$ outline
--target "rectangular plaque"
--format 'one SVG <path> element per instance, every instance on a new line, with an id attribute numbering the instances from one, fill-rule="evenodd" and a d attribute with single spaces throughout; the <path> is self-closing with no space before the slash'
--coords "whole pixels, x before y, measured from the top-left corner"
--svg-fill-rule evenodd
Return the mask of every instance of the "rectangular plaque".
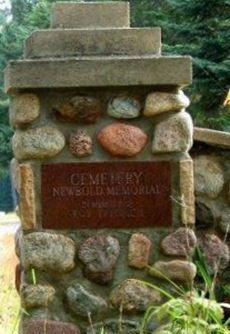
<path id="1" fill-rule="evenodd" d="M 42 222 L 43 228 L 50 229 L 104 228 L 130 228 L 147 227 L 168 226 L 172 224 L 171 182 L 171 167 L 170 162 L 116 162 L 74 163 L 42 164 L 41 188 L 42 192 Z"/>

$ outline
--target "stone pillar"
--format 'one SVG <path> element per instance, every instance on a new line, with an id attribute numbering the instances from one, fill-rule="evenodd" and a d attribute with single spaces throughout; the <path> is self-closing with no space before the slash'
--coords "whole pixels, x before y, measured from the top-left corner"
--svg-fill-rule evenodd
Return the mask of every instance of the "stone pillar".
<path id="1" fill-rule="evenodd" d="M 28 312 L 23 314 L 21 324 L 21 334 L 59 333 L 74 334 L 78 333 L 99 334 L 103 326 L 108 333 L 117 333 L 120 325 L 125 333 L 138 333 L 138 323 L 149 306 L 157 305 L 163 299 L 159 292 L 145 285 L 142 281 L 157 282 L 164 279 L 161 273 L 173 280 L 184 283 L 191 282 L 196 274 L 196 268 L 190 259 L 196 244 L 196 238 L 193 231 L 194 215 L 193 166 L 188 152 L 192 145 L 193 127 L 191 117 L 185 110 L 189 105 L 189 101 L 180 88 L 192 82 L 191 57 L 161 56 L 161 28 L 129 28 L 129 4 L 124 2 L 68 3 L 54 3 L 51 29 L 34 32 L 25 42 L 24 59 L 10 62 L 5 73 L 5 89 L 11 96 L 10 119 L 15 132 L 12 142 L 15 159 L 12 163 L 12 172 L 19 198 L 21 229 L 17 237 L 17 251 L 20 258 L 22 274 L 18 274 L 21 278 L 20 293 L 23 307 Z"/>

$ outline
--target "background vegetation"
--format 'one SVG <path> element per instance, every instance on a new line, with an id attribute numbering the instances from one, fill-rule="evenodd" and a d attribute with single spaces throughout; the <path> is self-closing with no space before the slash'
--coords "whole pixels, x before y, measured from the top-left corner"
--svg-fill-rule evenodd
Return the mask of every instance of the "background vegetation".
<path id="1" fill-rule="evenodd" d="M 158 26 L 162 27 L 163 43 L 163 54 L 188 54 L 192 56 L 194 61 L 194 84 L 186 90 L 192 101 L 190 110 L 196 125 L 214 128 L 229 131 L 230 127 L 230 113 L 229 106 L 223 106 L 229 89 L 228 85 L 230 77 L 229 72 L 230 59 L 229 55 L 230 35 L 230 21 L 229 17 L 230 7 L 230 0 L 130 0 L 132 12 L 132 26 Z M 12 132 L 8 124 L 8 99 L 3 90 L 3 70 L 9 60 L 18 58 L 22 55 L 23 41 L 35 29 L 48 27 L 50 7 L 54 0 L 11 0 L 11 8 L 0 10 L 0 69 L 1 73 L 0 86 L 0 179 L 8 170 L 8 164 L 11 157 L 10 140 Z"/>

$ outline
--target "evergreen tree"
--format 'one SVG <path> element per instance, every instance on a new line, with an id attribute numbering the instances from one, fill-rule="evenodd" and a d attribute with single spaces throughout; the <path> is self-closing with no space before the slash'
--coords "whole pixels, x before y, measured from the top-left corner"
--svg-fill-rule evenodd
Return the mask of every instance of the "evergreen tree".
<path id="1" fill-rule="evenodd" d="M 199 125 L 221 129 L 230 130 L 230 111 L 229 106 L 224 107 L 223 103 L 227 95 L 229 88 L 229 81 L 230 77 L 229 73 L 230 63 L 229 51 L 230 37 L 230 22 L 229 18 L 230 8 L 230 0 L 192 0 L 168 0 L 170 6 L 169 11 L 170 15 L 173 19 L 170 26 L 172 38 L 167 41 L 166 51 L 170 53 L 189 54 L 193 57 L 194 67 L 194 83 L 189 89 L 193 102 L 190 109 L 194 117 L 195 122 Z"/>

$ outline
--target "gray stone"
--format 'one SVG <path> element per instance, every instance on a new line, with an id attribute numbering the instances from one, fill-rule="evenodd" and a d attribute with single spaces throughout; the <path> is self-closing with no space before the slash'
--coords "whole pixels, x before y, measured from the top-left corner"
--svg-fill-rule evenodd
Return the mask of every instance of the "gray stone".
<path id="1" fill-rule="evenodd" d="M 230 253 L 228 245 L 223 242 L 219 237 L 214 234 L 203 234 L 199 239 L 199 245 L 204 254 L 205 258 L 206 261 L 211 273 L 221 272 L 228 267 L 230 259 Z"/>
<path id="2" fill-rule="evenodd" d="M 190 103 L 189 99 L 187 98 L 183 92 L 183 91 L 180 90 L 176 93 L 160 92 L 156 92 L 150 93 L 147 97 L 145 104 L 144 113 L 144 115 L 148 117 L 152 117 L 159 114 L 168 112 L 173 111 L 179 111 L 188 107 Z"/>
<path id="3" fill-rule="evenodd" d="M 230 149 L 230 133 L 228 132 L 214 130 L 210 129 L 194 127 L 194 140 L 200 142 L 202 142 L 209 145 L 223 148 L 224 149 Z"/>
<path id="4" fill-rule="evenodd" d="M 92 294 L 88 291 L 81 285 L 77 282 L 75 282 L 68 288 L 66 294 L 68 302 L 68 304 L 70 308 L 76 315 L 84 317 L 99 315 L 106 311 L 108 307 L 106 302 L 103 298 L 96 296 Z"/>
<path id="5" fill-rule="evenodd" d="M 31 159 L 43 159 L 50 158 L 56 155 L 61 152 L 65 145 L 65 139 L 63 135 L 60 131 L 55 128 L 49 126 L 45 126 L 40 128 L 31 129 L 24 131 L 17 130 L 14 135 L 12 141 L 13 151 L 16 158 L 20 160 Z"/>
<path id="6" fill-rule="evenodd" d="M 230 208 L 227 209 L 222 212 L 221 219 L 219 223 L 219 226 L 221 230 L 225 233 L 230 233 Z"/>
<path id="7" fill-rule="evenodd" d="M 48 285 L 23 285 L 21 289 L 20 293 L 22 304 L 24 308 L 28 309 L 36 307 L 46 307 L 53 301 L 55 293 L 55 289 L 52 286 Z"/>
<path id="8" fill-rule="evenodd" d="M 187 85 L 192 82 L 192 63 L 190 57 L 182 57 L 168 56 L 158 57 L 149 55 L 147 56 L 130 56 L 122 57 L 116 56 L 100 57 L 78 57 L 66 59 L 54 59 L 48 58 L 40 60 L 25 60 L 11 61 L 8 65 L 5 71 L 5 91 L 8 92 L 13 89 L 40 88 L 60 88 L 67 87 L 71 88 L 84 87 L 130 86 L 161 85 L 171 85 L 176 86 Z"/>
<path id="9" fill-rule="evenodd" d="M 78 130 L 78 132 L 70 137 L 69 145 L 69 149 L 72 155 L 76 156 L 77 157 L 83 157 L 92 154 L 92 138 L 89 136 L 82 130 Z"/>
<path id="10" fill-rule="evenodd" d="M 102 334 L 102 328 L 104 328 L 106 334 L 116 334 L 120 332 L 118 331 L 122 331 L 122 334 L 139 334 L 140 332 L 140 328 L 139 330 L 140 325 L 138 322 L 130 320 L 121 320 L 115 319 L 113 320 L 108 320 L 104 322 L 94 324 L 92 330 L 92 327 L 89 327 L 86 334 Z"/>
<path id="11" fill-rule="evenodd" d="M 178 229 L 173 233 L 172 233 L 165 238 L 163 240 L 161 244 L 163 250 L 166 255 L 179 256 L 186 257 L 192 254 L 194 251 L 197 241 L 196 235 L 192 229 L 182 227 Z"/>
<path id="12" fill-rule="evenodd" d="M 23 240 L 22 255 L 22 262 L 23 266 L 27 269 L 31 268 L 35 268 L 43 270 L 49 270 L 57 272 L 67 272 L 72 270 L 75 266 L 75 262 L 74 262 L 76 250 L 75 244 L 73 240 L 63 235 L 55 234 L 44 232 L 34 232 L 24 236 Z"/>
<path id="13" fill-rule="evenodd" d="M 215 221 L 215 218 L 212 210 L 210 206 L 206 205 L 206 204 L 197 200 L 196 205 L 196 223 L 197 227 L 206 227 L 214 225 Z"/>
<path id="14" fill-rule="evenodd" d="M 14 96 L 12 101 L 10 105 L 10 122 L 12 126 L 18 127 L 29 124 L 30 123 L 34 121 L 39 117 L 40 111 L 40 101 L 37 95 L 28 93 L 24 93 L 26 94 L 18 94 Z"/>
<path id="15" fill-rule="evenodd" d="M 160 28 L 137 28 L 123 29 L 99 29 L 63 30 L 58 29 L 52 30 L 41 30 L 33 32 L 31 36 L 26 40 L 25 57 L 28 58 L 63 57 L 68 57 L 80 55 L 130 55 L 159 54 L 161 49 L 161 32 Z"/>
<path id="16" fill-rule="evenodd" d="M 135 279 L 128 279 L 124 281 L 111 292 L 110 298 L 110 302 L 112 306 L 118 309 L 122 308 L 123 312 L 132 313 L 143 312 L 147 310 L 151 306 L 153 306 L 157 304 L 161 301 L 161 297 L 158 291 L 154 290 L 154 289 L 143 282 Z"/>
<path id="17" fill-rule="evenodd" d="M 224 176 L 222 167 L 217 158 L 212 156 L 206 155 L 200 155 L 194 159 L 195 182 L 195 191 L 197 195 L 205 195 L 213 199 L 217 198 L 223 189 L 224 185 Z"/>
<path id="18" fill-rule="evenodd" d="M 121 27 L 129 27 L 129 3 L 127 2 L 115 1 L 117 2 L 88 2 L 82 2 L 78 3 L 74 2 L 58 2 L 54 4 L 52 9 L 51 16 L 51 28 L 63 28 L 67 29 L 72 28 L 97 28 L 104 27 L 108 28 Z"/>
<path id="19" fill-rule="evenodd" d="M 152 149 L 153 153 L 181 152 L 187 152 L 192 147 L 193 141 L 193 123 L 190 115 L 184 111 L 175 114 L 167 119 L 160 122 L 155 126 L 153 141 Z"/>
<path id="20" fill-rule="evenodd" d="M 109 116 L 120 119 L 124 118 L 125 119 L 130 119 L 138 117 L 140 115 L 141 107 L 142 109 L 140 102 L 136 99 L 131 97 L 125 96 L 121 97 L 118 97 L 111 100 L 109 102 L 107 111 Z"/>
<path id="21" fill-rule="evenodd" d="M 184 282 L 192 282 L 194 279 L 196 275 L 197 270 L 196 269 L 196 265 L 191 262 L 186 261 L 182 260 L 175 260 L 167 262 L 163 261 L 159 261 L 157 262 L 150 268 L 149 273 L 152 276 L 164 279 L 168 279 L 173 281 Z"/>
<path id="22" fill-rule="evenodd" d="M 113 276 L 113 270 L 115 266 L 120 252 L 120 248 L 118 240 L 110 236 L 96 235 L 85 240 L 80 247 L 79 252 L 79 257 L 81 261 L 85 264 L 85 275 L 91 280 L 100 284 L 105 284 L 112 280 Z"/>

